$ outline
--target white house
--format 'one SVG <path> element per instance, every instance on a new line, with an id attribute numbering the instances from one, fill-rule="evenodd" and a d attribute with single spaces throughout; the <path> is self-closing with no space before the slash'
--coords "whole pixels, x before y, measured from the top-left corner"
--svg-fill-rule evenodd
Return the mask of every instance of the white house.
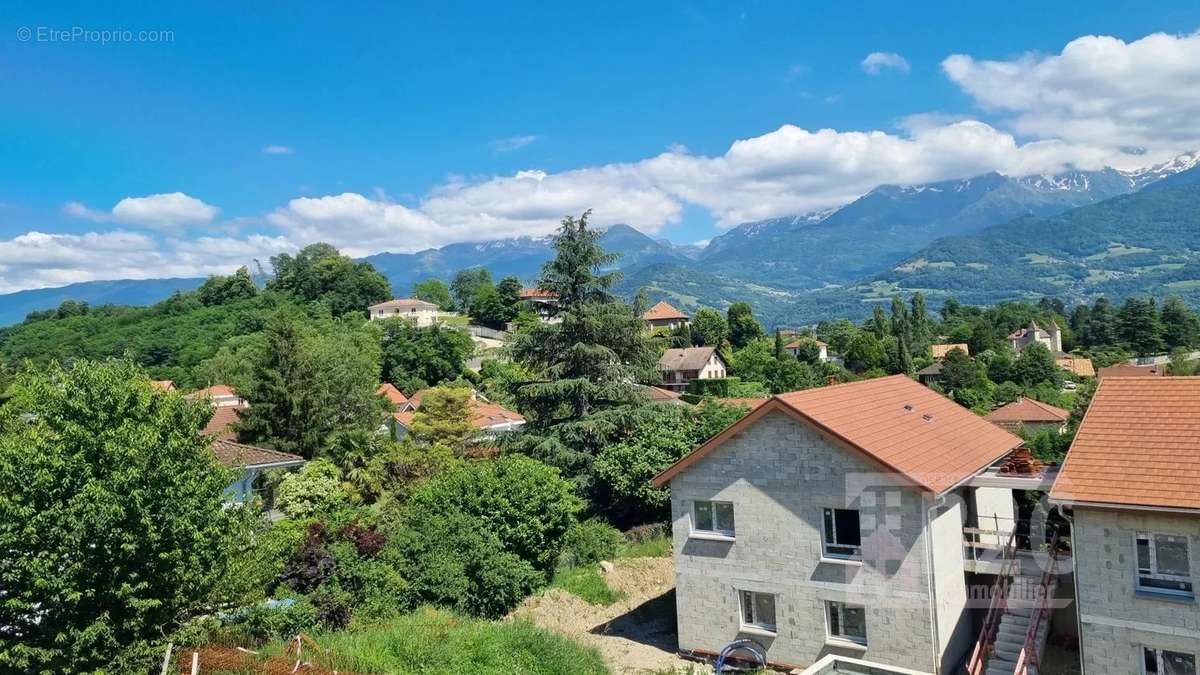
<path id="1" fill-rule="evenodd" d="M 391 300 L 368 307 L 371 320 L 379 320 L 393 318 L 404 318 L 409 320 L 419 327 L 425 327 L 433 325 L 438 319 L 440 312 L 436 304 L 413 298 Z"/>
<path id="2" fill-rule="evenodd" d="M 293 469 L 306 463 L 302 457 L 295 455 L 239 443 L 229 440 L 215 439 L 211 447 L 219 462 L 227 468 L 236 470 L 239 474 L 225 491 L 225 501 L 230 504 L 240 505 L 250 503 L 256 498 L 264 495 L 259 479 L 265 471 L 273 469 Z"/>
<path id="3" fill-rule="evenodd" d="M 801 357 L 801 350 L 805 348 L 806 344 L 811 342 L 816 344 L 819 350 L 819 361 L 824 362 L 830 361 L 827 343 L 811 337 L 802 336 L 788 342 L 783 348 L 797 358 Z"/>

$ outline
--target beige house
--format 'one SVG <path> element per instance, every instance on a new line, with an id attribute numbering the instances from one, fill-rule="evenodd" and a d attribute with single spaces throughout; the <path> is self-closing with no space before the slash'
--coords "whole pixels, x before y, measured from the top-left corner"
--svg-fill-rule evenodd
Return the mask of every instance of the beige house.
<path id="1" fill-rule="evenodd" d="M 819 360 L 826 363 L 830 360 L 827 343 L 811 337 L 802 336 L 788 342 L 784 347 L 784 349 L 799 359 L 802 350 L 808 342 L 812 342 L 816 344 L 819 350 Z"/>
<path id="2" fill-rule="evenodd" d="M 1027 327 L 1018 330 L 1008 336 L 1008 341 L 1013 350 L 1019 352 L 1030 344 L 1037 342 L 1046 346 L 1054 354 L 1062 353 L 1062 343 L 1061 330 L 1057 323 L 1052 321 L 1046 329 L 1040 328 L 1035 320 L 1031 320 Z"/>
<path id="3" fill-rule="evenodd" d="M 662 328 L 673 330 L 680 326 L 690 324 L 690 317 L 665 301 L 661 301 L 642 314 L 642 318 L 651 329 Z"/>
<path id="4" fill-rule="evenodd" d="M 402 299 L 394 299 L 368 307 L 370 320 L 378 320 L 394 318 L 404 318 L 411 321 L 419 327 L 431 326 L 437 321 L 440 314 L 439 309 L 436 304 L 413 298 L 406 298 Z"/>
<path id="5" fill-rule="evenodd" d="M 1050 501 L 1067 510 L 1073 520 L 1074 564 L 1080 631 L 1080 650 L 1084 675 L 1133 674 L 1158 675 L 1196 675 L 1200 661 L 1200 609 L 1195 592 L 1200 585 L 1200 435 L 1200 378 L 1190 377 L 1102 377 L 1050 496 Z"/>
<path id="6" fill-rule="evenodd" d="M 967 532 L 977 537 L 985 523 L 1004 522 L 1011 531 L 1015 512 L 1013 489 L 1047 489 L 1050 481 L 1044 475 L 1014 476 L 996 468 L 1022 440 L 903 375 L 777 395 L 656 477 L 652 484 L 671 488 L 679 650 L 709 657 L 735 639 L 750 638 L 764 646 L 769 662 L 782 668 L 815 668 L 806 672 L 905 673 L 958 673 L 978 654 L 1001 654 L 1005 648 L 975 641 L 980 634 L 970 611 L 976 607 L 1001 621 L 985 596 L 994 578 L 975 575 L 1012 569 L 1013 547 L 991 544 L 1005 554 L 993 559 L 965 555 Z M 1005 616 L 1006 631 L 1023 634 L 1029 618 Z M 996 531 L 991 534 L 1002 543 L 1012 542 L 1011 533 Z M 849 670 L 828 670 L 840 663 Z M 974 600 L 984 590 L 982 606 Z"/>
<path id="7" fill-rule="evenodd" d="M 711 347 L 668 348 L 658 362 L 658 369 L 662 376 L 662 387 L 671 391 L 683 391 L 693 380 L 725 378 L 727 373 L 727 366 L 715 348 Z"/>

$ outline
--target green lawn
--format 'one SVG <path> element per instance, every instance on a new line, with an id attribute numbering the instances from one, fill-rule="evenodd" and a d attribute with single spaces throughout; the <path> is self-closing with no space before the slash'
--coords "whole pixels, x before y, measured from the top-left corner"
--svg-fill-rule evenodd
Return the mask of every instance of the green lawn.
<path id="1" fill-rule="evenodd" d="M 609 587 L 598 565 L 589 565 L 574 567 L 564 567 L 557 570 L 551 583 L 551 587 L 560 588 L 579 597 L 592 604 L 601 605 L 609 605 L 623 598 L 624 594 Z"/>

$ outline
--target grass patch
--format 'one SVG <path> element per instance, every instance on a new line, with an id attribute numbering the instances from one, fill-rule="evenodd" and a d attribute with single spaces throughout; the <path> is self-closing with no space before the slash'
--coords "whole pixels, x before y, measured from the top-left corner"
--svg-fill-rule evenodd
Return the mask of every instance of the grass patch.
<path id="1" fill-rule="evenodd" d="M 623 598 L 625 594 L 611 588 L 604 579 L 598 565 L 587 565 L 574 567 L 562 567 L 557 570 L 551 583 L 551 587 L 560 588 L 579 597 L 589 603 L 597 605 L 610 605 Z"/>
<path id="2" fill-rule="evenodd" d="M 637 542 L 628 542 L 623 545 L 618 557 L 623 558 L 656 557 L 668 557 L 672 554 L 673 544 L 670 535 L 664 535 Z"/>
<path id="3" fill-rule="evenodd" d="M 521 620 L 493 622 L 459 617 L 443 610 L 424 608 L 384 624 L 368 626 L 313 636 L 318 644 L 332 652 L 329 665 L 334 668 L 365 673 L 413 675 L 458 675 L 464 673 L 483 675 L 565 675 L 579 673 L 585 675 L 605 675 L 609 673 L 598 651 Z"/>

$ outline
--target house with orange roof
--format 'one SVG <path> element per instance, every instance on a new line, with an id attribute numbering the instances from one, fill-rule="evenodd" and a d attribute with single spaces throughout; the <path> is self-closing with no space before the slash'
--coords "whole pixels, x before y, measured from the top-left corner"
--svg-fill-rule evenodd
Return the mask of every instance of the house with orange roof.
<path id="1" fill-rule="evenodd" d="M 386 382 L 379 385 L 376 394 L 384 397 L 394 406 L 399 409 L 408 403 L 408 398 L 392 384 Z"/>
<path id="2" fill-rule="evenodd" d="M 491 438 L 500 433 L 515 430 L 524 425 L 526 421 L 522 415 L 490 401 L 474 390 L 471 390 L 470 406 L 472 423 L 479 431 L 481 439 Z M 393 435 L 398 439 L 406 435 L 411 428 L 414 415 L 419 408 L 422 400 L 429 390 L 425 389 L 413 393 L 408 402 L 401 406 L 399 410 L 391 415 Z"/>
<path id="3" fill-rule="evenodd" d="M 555 317 L 559 304 L 559 298 L 556 292 L 534 287 L 524 287 L 519 292 L 519 299 L 527 303 L 543 322 L 554 322 L 561 319 Z"/>
<path id="4" fill-rule="evenodd" d="M 969 356 L 970 352 L 968 343 L 945 343 L 943 344 L 935 344 L 931 345 L 931 351 L 932 357 L 936 360 L 944 359 L 949 352 L 954 349 L 959 349 Z"/>
<path id="5" fill-rule="evenodd" d="M 225 501 L 230 504 L 238 505 L 249 504 L 260 498 L 269 503 L 272 497 L 262 478 L 265 472 L 272 470 L 288 470 L 298 468 L 306 462 L 301 456 L 235 442 L 231 439 L 215 439 L 212 443 L 211 447 L 219 463 L 225 467 L 234 470 L 238 475 L 225 491 Z"/>
<path id="6" fill-rule="evenodd" d="M 1051 428 L 1061 434 L 1065 431 L 1071 412 L 1027 397 L 1019 397 L 1016 401 L 1000 407 L 986 415 L 985 419 L 1014 433 L 1022 431 L 1035 432 Z"/>
<path id="7" fill-rule="evenodd" d="M 185 398 L 196 401 L 206 399 L 210 400 L 213 405 L 217 407 L 236 406 L 246 406 L 246 400 L 237 394 L 233 387 L 223 384 L 216 384 L 185 395 Z"/>
<path id="8" fill-rule="evenodd" d="M 1125 363 L 1119 363 L 1108 367 L 1100 368 L 1097 374 L 1098 378 L 1119 377 L 1162 377 L 1167 375 L 1166 368 L 1164 365 L 1136 365 Z"/>
<path id="9" fill-rule="evenodd" d="M 1016 489 L 1048 489 L 1051 479 L 1043 474 L 1009 475 L 1003 469 L 1021 439 L 907 377 L 899 375 L 776 395 L 757 406 L 740 420 L 653 478 L 653 486 L 670 488 L 679 649 L 688 655 L 711 656 L 736 639 L 752 639 L 764 646 L 768 662 L 780 668 L 804 668 L 836 658 L 853 658 L 857 672 L 958 673 L 981 649 L 975 609 L 992 617 L 988 596 L 997 570 L 1012 570 Z M 1009 530 L 989 543 L 994 557 L 977 556 L 983 524 L 1002 520 Z"/>
<path id="10" fill-rule="evenodd" d="M 822 362 L 826 362 L 830 361 L 830 357 L 827 343 L 808 336 L 800 336 L 784 344 L 784 349 L 797 358 L 801 357 L 801 350 L 805 348 L 807 344 L 814 343 L 818 346 L 819 353 L 818 359 Z"/>
<path id="11" fill-rule="evenodd" d="M 651 329 L 663 328 L 673 330 L 680 326 L 690 324 L 690 317 L 665 301 L 660 301 L 643 313 L 642 318 Z"/>
<path id="12" fill-rule="evenodd" d="M 1118 673 L 1196 673 L 1200 658 L 1200 610 L 1196 592 L 1200 582 L 1200 377 L 1103 377 L 1099 384 L 1048 498 L 1071 517 L 1075 554 L 1073 562 L 1083 675 Z"/>

